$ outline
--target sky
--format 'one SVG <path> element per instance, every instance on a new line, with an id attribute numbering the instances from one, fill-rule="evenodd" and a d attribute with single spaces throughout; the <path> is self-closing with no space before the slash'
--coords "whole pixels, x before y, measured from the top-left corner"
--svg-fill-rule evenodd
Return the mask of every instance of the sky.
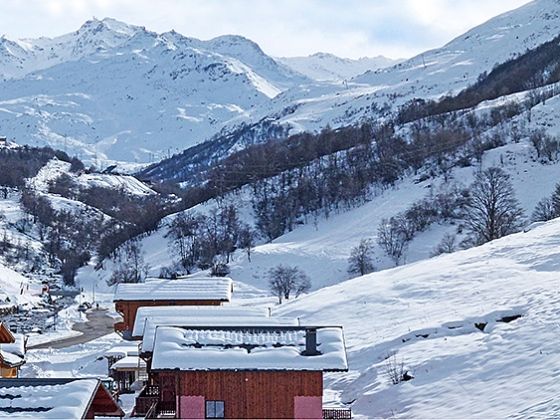
<path id="1" fill-rule="evenodd" d="M 320 52 L 328 52 L 344 57 L 357 58 L 365 56 L 383 55 L 394 58 L 406 58 L 430 49 L 439 47 L 473 27 L 497 15 L 525 4 L 529 0 L 0 0 L 0 33 L 11 39 L 56 36 L 76 30 L 88 19 L 110 17 L 162 33 L 174 29 L 184 35 L 204 39 L 226 34 L 242 35 L 258 43 L 266 53 L 275 56 L 300 56 Z"/>

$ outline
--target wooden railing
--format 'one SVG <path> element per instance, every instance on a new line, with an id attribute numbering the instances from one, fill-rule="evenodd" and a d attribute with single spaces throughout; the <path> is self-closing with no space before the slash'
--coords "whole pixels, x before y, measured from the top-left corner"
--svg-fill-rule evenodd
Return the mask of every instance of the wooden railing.
<path id="1" fill-rule="evenodd" d="M 152 406 L 156 404 L 159 400 L 159 387 L 156 385 L 148 385 L 144 387 L 144 388 L 136 399 L 134 414 L 136 416 L 143 416 L 147 414 Z"/>
<path id="2" fill-rule="evenodd" d="M 175 418 L 176 412 L 176 401 L 160 401 L 152 404 L 148 410 L 145 416 L 146 419 Z"/>
<path id="3" fill-rule="evenodd" d="M 350 408 L 323 408 L 323 419 L 330 419 L 334 420 L 345 419 L 351 419 L 352 417 L 352 413 Z"/>

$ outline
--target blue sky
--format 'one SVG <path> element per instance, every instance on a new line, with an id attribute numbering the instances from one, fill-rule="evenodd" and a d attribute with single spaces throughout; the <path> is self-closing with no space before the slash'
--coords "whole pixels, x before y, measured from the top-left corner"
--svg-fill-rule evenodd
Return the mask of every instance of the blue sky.
<path id="1" fill-rule="evenodd" d="M 412 56 L 427 49 L 439 47 L 472 27 L 482 23 L 494 16 L 525 4 L 529 0 L 1 0 L 0 5 L 0 32 L 11 38 L 17 38 L 58 35 L 75 30 L 86 20 L 94 16 L 98 18 L 111 17 L 161 32 L 174 29 L 185 35 L 206 39 L 225 34 L 243 35 L 257 42 L 267 53 L 277 56 L 289 56 L 306 55 L 320 51 L 353 58 L 382 54 L 394 58 Z"/>

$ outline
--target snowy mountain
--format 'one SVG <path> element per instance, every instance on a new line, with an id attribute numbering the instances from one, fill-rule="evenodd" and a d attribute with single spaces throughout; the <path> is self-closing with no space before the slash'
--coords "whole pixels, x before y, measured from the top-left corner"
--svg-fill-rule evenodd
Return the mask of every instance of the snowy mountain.
<path id="1" fill-rule="evenodd" d="M 301 85 L 285 91 L 252 112 L 249 121 L 235 121 L 225 125 L 219 133 L 203 144 L 191 149 L 187 149 L 184 153 L 149 170 L 156 178 L 174 167 L 186 167 L 227 155 L 252 144 L 300 132 L 319 132 L 327 126 L 334 128 L 353 125 L 373 120 L 378 123 L 392 117 L 399 108 L 415 99 L 436 100 L 444 96 L 453 95 L 474 84 L 498 65 L 520 56 L 540 46 L 556 37 L 560 31 L 560 3 L 556 0 L 535 0 L 525 6 L 492 19 L 450 42 L 440 49 L 432 50 L 388 68 L 367 72 L 343 84 L 339 82 L 325 82 Z"/>
<path id="2" fill-rule="evenodd" d="M 80 156 L 88 162 L 103 164 L 110 160 L 150 163 L 208 140 L 207 154 L 217 157 L 272 137 L 270 127 L 277 126 L 276 133 L 318 131 L 328 125 L 335 127 L 354 124 L 363 120 L 385 118 L 388 112 L 414 98 L 430 99 L 458 91 L 476 82 L 480 74 L 490 71 L 494 66 L 549 40 L 560 30 L 559 3 L 555 0 L 536 0 L 527 5 L 491 20 L 440 48 L 387 68 L 367 71 L 343 84 L 339 81 L 314 81 L 308 70 L 317 66 L 344 76 L 361 71 L 368 61 L 346 62 L 321 53 L 304 60 L 275 61 L 251 41 L 239 36 L 225 36 L 203 42 L 173 32 L 158 34 L 110 19 L 88 21 L 76 32 L 51 39 L 13 41 L 3 38 L 0 42 L 0 72 L 5 80 L 0 83 L 0 125 L 3 131 L 21 142 L 36 145 L 48 144 Z M 305 67 L 306 76 L 293 69 L 295 61 Z M 229 146 L 223 146 L 225 137 Z"/>
<path id="3" fill-rule="evenodd" d="M 305 77 L 276 62 L 264 54 L 256 44 L 242 37 L 226 36 L 207 41 L 186 38 L 174 32 L 159 34 L 109 19 L 88 21 L 76 32 L 56 38 L 13 42 L 6 39 L 0 40 L 1 50 L 0 73 L 5 78 L 0 84 L 0 125 L 3 131 L 20 142 L 36 145 L 50 145 L 77 155 L 92 163 L 108 159 L 134 162 L 149 162 L 197 143 L 218 131 L 227 122 L 246 119 L 252 109 L 260 107 L 285 89 L 309 81 Z"/>
<path id="4" fill-rule="evenodd" d="M 395 60 L 383 56 L 371 57 L 364 57 L 357 59 L 342 58 L 328 53 L 318 53 L 304 57 L 281 57 L 276 60 L 290 67 L 294 70 L 309 77 L 314 80 L 321 81 L 343 81 L 351 79 L 363 73 L 389 67 L 396 64 L 404 60 Z"/>
<path id="5" fill-rule="evenodd" d="M 348 85 L 328 88 L 324 86 L 297 88 L 285 93 L 273 101 L 273 110 L 267 113 L 284 115 L 276 122 L 290 126 L 294 130 L 319 130 L 328 124 L 335 127 L 354 123 L 361 120 L 379 116 L 379 110 L 386 105 L 393 109 L 414 98 L 433 99 L 452 93 L 456 93 L 476 82 L 481 74 L 491 71 L 495 66 L 519 55 L 556 37 L 560 31 L 560 2 L 556 0 L 536 0 L 526 5 L 494 18 L 462 35 L 441 48 L 426 52 L 389 68 L 367 72 L 354 78 Z M 285 102 L 290 102 L 291 113 L 281 113 Z"/>

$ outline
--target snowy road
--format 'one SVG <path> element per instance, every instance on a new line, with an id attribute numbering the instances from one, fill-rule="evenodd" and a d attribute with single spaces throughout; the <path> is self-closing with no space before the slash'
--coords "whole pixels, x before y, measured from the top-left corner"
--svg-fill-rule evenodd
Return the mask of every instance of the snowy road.
<path id="1" fill-rule="evenodd" d="M 107 315 L 107 310 L 92 310 L 87 313 L 87 322 L 77 323 L 73 326 L 73 330 L 80 332 L 81 334 L 79 335 L 63 339 L 43 343 L 30 347 L 30 349 L 38 349 L 53 348 L 58 349 L 67 347 L 78 344 L 86 343 L 100 337 L 110 334 L 113 330 L 114 319 Z"/>

